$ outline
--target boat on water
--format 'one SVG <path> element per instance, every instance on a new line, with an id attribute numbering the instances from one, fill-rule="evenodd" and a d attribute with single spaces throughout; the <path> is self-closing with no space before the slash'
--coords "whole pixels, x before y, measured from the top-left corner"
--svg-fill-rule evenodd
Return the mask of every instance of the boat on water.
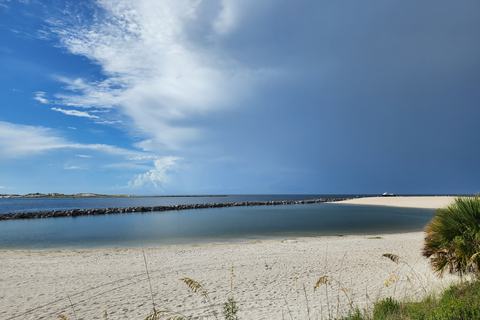
<path id="1" fill-rule="evenodd" d="M 392 193 L 388 193 L 386 192 L 382 194 L 382 197 L 396 197 L 396 195 Z"/>

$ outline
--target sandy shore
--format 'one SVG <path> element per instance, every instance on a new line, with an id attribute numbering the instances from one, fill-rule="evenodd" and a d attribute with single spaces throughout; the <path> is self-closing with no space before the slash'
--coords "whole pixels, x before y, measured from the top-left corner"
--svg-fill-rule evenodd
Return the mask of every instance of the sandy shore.
<path id="1" fill-rule="evenodd" d="M 401 196 L 395 197 L 382 197 L 371 197 L 352 199 L 339 202 L 337 203 L 346 203 L 355 204 L 372 205 L 395 206 L 399 207 L 422 208 L 430 208 L 435 209 L 447 206 L 448 205 L 453 202 L 456 197 L 452 196 L 411 196 L 405 197 Z"/>
<path id="2" fill-rule="evenodd" d="M 189 277 L 199 282 L 206 288 L 218 312 L 230 293 L 230 267 L 234 265 L 233 295 L 238 303 L 240 319 L 298 319 L 319 319 L 340 315 L 348 311 L 349 300 L 362 309 L 371 307 L 371 303 L 389 295 L 401 299 L 415 299 L 428 292 L 441 290 L 456 277 L 440 279 L 433 275 L 428 265 L 428 260 L 422 257 L 423 232 L 410 233 L 363 236 L 326 237 L 255 241 L 246 243 L 228 243 L 145 248 L 154 301 L 158 310 L 167 309 L 179 311 L 195 319 L 213 319 L 202 297 L 191 293 L 178 278 Z M 62 312 L 76 319 L 68 298 L 70 296 L 77 319 L 103 319 L 104 310 L 108 312 L 108 319 L 145 319 L 153 308 L 142 248 L 117 248 L 113 249 L 82 250 L 22 251 L 18 250 L 0 251 L 0 319 L 53 319 Z M 406 205 L 399 198 L 370 198 L 369 202 L 385 205 L 387 199 L 391 205 Z M 386 252 L 400 256 L 402 262 L 398 265 L 381 256 Z M 314 293 L 313 288 L 318 279 L 328 275 L 331 285 L 321 285 Z M 429 203 L 429 207 L 442 206 L 450 200 L 441 198 Z M 394 281 L 388 286 L 384 285 L 389 278 Z M 411 205 L 418 206 L 419 202 L 411 201 Z M 357 198 L 353 203 L 366 200 Z"/>
<path id="3" fill-rule="evenodd" d="M 260 241 L 247 243 L 234 243 L 146 248 L 145 252 L 157 310 L 168 309 L 180 311 L 196 319 L 212 319 L 202 297 L 189 292 L 186 286 L 177 279 L 184 277 L 189 277 L 201 283 L 208 291 L 218 310 L 230 294 L 230 268 L 233 261 L 235 278 L 233 294 L 240 308 L 239 314 L 242 319 L 282 319 L 282 312 L 286 319 L 290 319 L 289 312 L 297 320 L 297 311 L 304 320 L 309 309 L 311 319 L 321 319 L 329 314 L 336 316 L 338 307 L 340 315 L 348 310 L 348 300 L 362 308 L 385 296 L 394 296 L 399 299 L 408 298 L 413 299 L 424 294 L 424 287 L 429 292 L 443 288 L 452 278 L 438 279 L 432 274 L 428 266 L 428 261 L 421 256 L 423 232 L 412 233 L 364 236 L 326 237 Z M 101 319 L 106 309 L 110 319 L 144 319 L 153 309 L 142 250 L 138 248 L 118 249 L 42 251 L 0 251 L 1 284 L 0 301 L 0 319 L 54 319 L 58 314 L 65 313 L 74 319 L 67 294 L 71 297 L 78 319 Z M 332 278 L 331 285 L 321 285 L 314 293 L 313 288 L 319 277 L 327 275 Z M 382 256 L 385 252 L 399 255 L 405 263 L 396 264 Z M 394 272 L 396 280 L 388 287 L 384 285 Z"/>

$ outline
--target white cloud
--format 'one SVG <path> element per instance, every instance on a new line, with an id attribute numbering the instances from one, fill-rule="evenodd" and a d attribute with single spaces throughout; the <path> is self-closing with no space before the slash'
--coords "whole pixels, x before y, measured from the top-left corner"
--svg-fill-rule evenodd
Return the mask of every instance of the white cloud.
<path id="1" fill-rule="evenodd" d="M 128 183 L 127 187 L 132 187 L 136 188 L 148 185 L 156 187 L 165 185 L 168 181 L 169 173 L 178 168 L 178 162 L 181 158 L 171 156 L 161 157 L 150 153 L 125 149 L 114 146 L 103 144 L 87 144 L 73 143 L 61 137 L 59 132 L 48 128 L 14 124 L 6 122 L 0 121 L 0 136 L 4 139 L 0 139 L 0 159 L 8 159 L 34 156 L 40 153 L 44 153 L 62 149 L 81 150 L 90 150 L 102 153 L 106 155 L 116 156 L 115 160 L 124 161 L 111 164 L 105 164 L 101 167 L 110 168 L 127 168 L 135 170 L 145 170 L 151 167 L 151 162 L 156 167 L 142 174 L 136 175 L 134 179 Z M 65 165 L 64 170 L 74 170 L 87 169 L 75 165 L 69 166 Z M 79 154 L 73 154 L 77 157 L 84 158 L 91 158 L 91 155 Z"/>
<path id="2" fill-rule="evenodd" d="M 229 0 L 220 0 L 221 9 L 216 18 L 212 22 L 212 27 L 216 34 L 212 36 L 227 36 L 240 26 L 246 16 L 251 15 L 253 7 L 256 12 L 264 11 L 271 12 L 273 6 L 279 5 L 273 0 L 264 0 L 260 1 L 254 0 L 233 1 Z"/>
<path id="3" fill-rule="evenodd" d="M 46 94 L 45 92 L 39 91 L 35 93 L 35 97 L 33 99 L 40 102 L 40 103 L 45 104 L 50 104 L 51 102 L 47 99 L 45 98 Z"/>
<path id="4" fill-rule="evenodd" d="M 213 25 L 214 28 L 217 33 L 223 35 L 228 33 L 235 27 L 237 20 L 237 11 L 234 6 L 240 4 L 240 2 L 224 0 L 221 1 L 222 8 L 216 20 L 214 20 Z"/>
<path id="5" fill-rule="evenodd" d="M 66 144 L 65 148 L 79 149 L 92 150 L 98 151 L 106 153 L 113 155 L 123 156 L 127 159 L 144 155 L 144 153 L 125 149 L 114 146 L 103 144 L 85 144 L 75 143 L 71 143 L 67 145 Z"/>
<path id="6" fill-rule="evenodd" d="M 145 162 L 152 161 L 158 158 L 157 156 L 152 154 L 153 155 L 138 155 L 127 157 L 128 160 L 140 162 Z"/>
<path id="7" fill-rule="evenodd" d="M 0 121 L 0 148 L 0 158 L 8 158 L 27 157 L 39 153 L 60 149 L 87 150 L 91 150 L 124 157 L 126 159 L 134 159 L 140 157 L 153 157 L 155 156 L 144 152 L 129 150 L 105 144 L 83 144 L 71 142 L 61 137 L 61 133 L 49 128 L 34 126 L 21 125 Z"/>
<path id="8" fill-rule="evenodd" d="M 72 53 L 84 56 L 101 66 L 107 79 L 91 82 L 82 79 L 56 78 L 64 83 L 71 94 L 56 94 L 57 103 L 88 108 L 107 109 L 114 108 L 131 120 L 127 124 L 132 132 L 146 140 L 140 145 L 145 149 L 163 152 L 167 149 L 179 149 L 187 142 L 202 138 L 202 132 L 194 122 L 197 117 L 224 108 L 244 94 L 259 74 L 240 65 L 232 59 L 221 54 L 214 44 L 200 45 L 198 41 L 191 41 L 188 26 L 198 18 L 200 1 L 178 0 L 167 0 L 163 1 L 145 0 L 133 1 L 119 0 L 114 2 L 108 1 L 97 1 L 102 13 L 101 18 L 81 22 L 74 26 L 69 22 L 55 21 L 52 25 L 53 30 L 58 36 L 62 46 Z M 222 11 L 218 17 L 211 18 L 211 24 L 219 32 L 232 27 L 239 20 L 235 18 L 236 7 L 224 1 Z M 212 30 L 200 37 L 208 38 Z M 100 124 L 113 124 L 104 121 Z"/>
<path id="9" fill-rule="evenodd" d="M 63 113 L 63 114 L 80 117 L 84 117 L 94 119 L 99 119 L 99 117 L 94 115 L 90 115 L 89 113 L 83 111 L 73 110 L 66 110 L 59 108 L 51 108 L 51 110 Z"/>
<path id="10" fill-rule="evenodd" d="M 4 1 L 0 1 L 0 7 L 8 8 L 8 5 L 3 2 L 9 2 L 9 0 L 2 0 Z"/>
<path id="11" fill-rule="evenodd" d="M 75 94 L 55 94 L 55 98 L 57 99 L 57 103 L 69 106 L 88 108 L 96 108 L 105 109 L 112 108 L 121 104 L 121 94 L 126 85 L 121 82 L 125 79 L 119 79 L 112 77 L 100 82 L 95 82 L 89 83 L 80 78 L 73 79 L 65 77 L 56 76 L 54 78 L 58 81 L 63 83 L 66 85 L 64 89 L 72 92 Z"/>
<path id="12" fill-rule="evenodd" d="M 118 121 L 120 120 L 113 121 L 105 120 L 103 121 L 96 121 L 93 123 L 99 124 L 110 125 L 112 124 L 123 123 L 123 121 Z"/>
<path id="13" fill-rule="evenodd" d="M 198 138 L 202 133 L 196 128 L 188 128 L 172 127 L 165 123 L 153 121 L 155 120 L 144 119 L 144 125 L 143 129 L 151 128 L 153 130 L 156 126 L 156 136 L 151 139 L 145 140 L 136 144 L 135 146 L 145 151 L 160 152 L 165 147 L 172 150 L 179 150 L 182 143 Z"/>
<path id="14" fill-rule="evenodd" d="M 85 168 L 83 168 L 76 166 L 65 166 L 64 169 L 69 170 L 79 170 L 79 169 L 83 170 Z"/>
<path id="15" fill-rule="evenodd" d="M 65 147 L 68 143 L 67 141 L 59 136 L 51 129 L 47 128 L 13 124 L 6 122 L 0 121 L 0 142 L 0 157 L 5 158 L 14 158 L 42 152 L 49 150 Z"/>
<path id="16" fill-rule="evenodd" d="M 77 130 L 77 128 L 75 127 L 66 127 L 69 129 L 73 130 Z"/>
<path id="17" fill-rule="evenodd" d="M 129 182 L 128 186 L 131 187 L 136 188 L 144 186 L 154 186 L 155 188 L 159 188 L 159 184 L 164 187 L 169 181 L 168 173 L 175 169 L 177 165 L 177 161 L 181 160 L 180 158 L 168 156 L 154 161 L 155 168 L 150 170 L 146 173 L 137 175 L 134 181 Z"/>

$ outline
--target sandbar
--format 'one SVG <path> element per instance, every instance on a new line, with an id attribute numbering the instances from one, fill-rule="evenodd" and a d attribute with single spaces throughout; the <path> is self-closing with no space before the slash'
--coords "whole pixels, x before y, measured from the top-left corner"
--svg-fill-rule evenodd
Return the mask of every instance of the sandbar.
<path id="1" fill-rule="evenodd" d="M 376 197 L 368 197 L 352 199 L 336 202 L 334 203 L 341 203 L 363 205 L 371 205 L 394 206 L 398 207 L 419 208 L 438 209 L 446 206 L 453 202 L 456 197 L 454 196 L 407 196 L 385 197 L 380 196 Z"/>

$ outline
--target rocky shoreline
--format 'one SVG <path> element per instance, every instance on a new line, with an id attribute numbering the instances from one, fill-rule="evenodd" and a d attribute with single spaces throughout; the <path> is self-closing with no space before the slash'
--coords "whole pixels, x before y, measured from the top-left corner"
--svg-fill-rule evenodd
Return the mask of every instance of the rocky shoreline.
<path id="1" fill-rule="evenodd" d="M 320 199 L 279 201 L 264 201 L 242 202 L 208 203 L 161 206 L 148 206 L 126 207 L 103 208 L 81 209 L 57 210 L 47 211 L 17 212 L 0 214 L 0 220 L 31 219 L 67 217 L 73 217 L 89 215 L 119 214 L 124 213 L 136 213 L 158 211 L 165 211 L 184 210 L 195 209 L 214 208 L 231 207 L 250 206 L 283 205 L 307 204 L 333 202 L 346 200 L 349 198 L 341 198 L 325 199 Z"/>

